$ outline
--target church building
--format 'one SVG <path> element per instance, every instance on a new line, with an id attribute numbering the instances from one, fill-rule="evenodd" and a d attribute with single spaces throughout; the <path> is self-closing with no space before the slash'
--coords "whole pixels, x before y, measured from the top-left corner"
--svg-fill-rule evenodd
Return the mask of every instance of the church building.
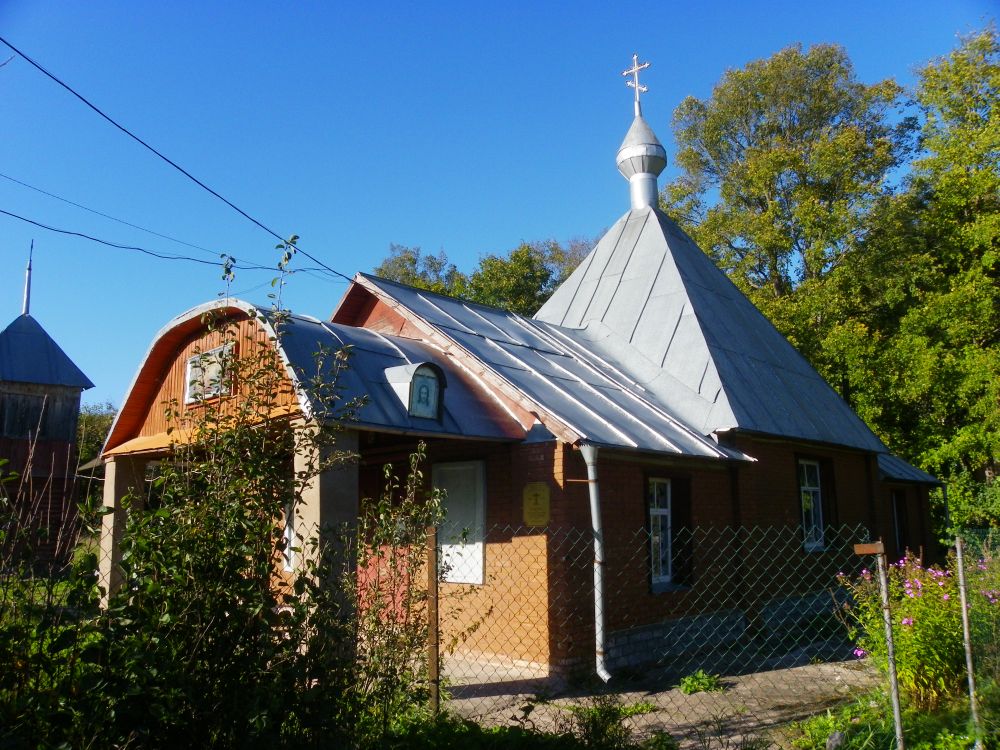
<path id="1" fill-rule="evenodd" d="M 781 528 L 792 531 L 784 549 L 756 552 L 773 558 L 773 566 L 797 567 L 826 554 L 838 529 L 851 524 L 884 541 L 891 555 L 932 547 L 927 493 L 936 480 L 894 456 L 862 420 L 678 226 L 659 210 L 657 178 L 666 165 L 666 152 L 641 113 L 636 65 L 634 118 L 617 153 L 618 169 L 628 182 L 631 205 L 533 319 L 358 273 L 328 319 L 291 315 L 276 333 L 273 313 L 233 298 L 209 302 L 175 317 L 157 334 L 133 381 L 105 447 L 106 495 L 102 580 L 115 586 L 116 543 L 124 521 L 121 497 L 142 482 L 146 463 L 170 455 L 164 403 L 196 411 L 206 398 L 236 398 L 224 388 L 206 391 L 199 376 L 226 344 L 202 322 L 207 311 L 251 336 L 273 338 L 288 381 L 287 412 L 307 422 L 324 418 L 299 381 L 319 348 L 353 350 L 340 382 L 345 397 L 367 396 L 356 421 L 346 424 L 340 447 L 357 451 L 358 462 L 315 478 L 300 506 L 295 524 L 322 526 L 356 519 L 364 498 L 378 497 L 384 463 L 402 466 L 419 439 L 426 442 L 430 481 L 445 491 L 448 520 L 442 532 L 443 587 L 464 587 L 464 611 L 489 612 L 490 627 L 478 628 L 458 647 L 488 657 L 554 669 L 586 665 L 603 677 L 637 657 L 622 646 L 630 629 L 651 628 L 681 617 L 702 586 L 730 587 L 750 552 L 733 547 L 727 556 L 700 548 L 694 529 Z"/>

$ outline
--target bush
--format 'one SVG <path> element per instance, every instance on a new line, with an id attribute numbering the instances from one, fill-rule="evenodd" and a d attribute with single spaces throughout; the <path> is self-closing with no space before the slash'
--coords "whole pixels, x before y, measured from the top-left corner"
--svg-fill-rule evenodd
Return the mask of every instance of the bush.
<path id="1" fill-rule="evenodd" d="M 962 619 L 957 580 L 952 568 L 924 567 L 914 558 L 908 557 L 889 566 L 888 575 L 897 675 L 902 694 L 918 709 L 931 709 L 961 693 L 965 684 L 966 674 L 962 629 Z M 852 636 L 857 643 L 856 656 L 869 656 L 882 672 L 889 670 L 881 598 L 877 577 L 866 570 L 854 581 L 841 577 L 841 582 L 848 590 L 853 604 L 847 607 L 853 625 Z"/>

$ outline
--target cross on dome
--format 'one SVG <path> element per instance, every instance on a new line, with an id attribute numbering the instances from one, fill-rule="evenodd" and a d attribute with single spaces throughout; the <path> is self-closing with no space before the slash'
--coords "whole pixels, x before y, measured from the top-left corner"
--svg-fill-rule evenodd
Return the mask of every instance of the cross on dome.
<path id="1" fill-rule="evenodd" d="M 624 77 L 632 76 L 632 80 L 626 81 L 626 85 L 634 89 L 635 93 L 634 105 L 636 117 L 641 115 L 640 98 L 640 93 L 647 93 L 648 87 L 639 83 L 639 71 L 651 67 L 648 61 L 641 64 L 638 61 L 638 55 L 633 53 L 633 64 L 631 68 L 621 72 Z"/>

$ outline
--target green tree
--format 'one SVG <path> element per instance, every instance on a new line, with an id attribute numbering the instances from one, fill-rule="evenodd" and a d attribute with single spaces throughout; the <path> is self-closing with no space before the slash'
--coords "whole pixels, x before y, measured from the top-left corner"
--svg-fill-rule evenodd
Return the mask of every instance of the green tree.
<path id="1" fill-rule="evenodd" d="M 739 70 L 728 70 L 707 100 L 685 98 L 673 116 L 681 175 L 663 190 L 663 206 L 751 299 L 809 354 L 812 321 L 788 298 L 798 289 L 827 276 L 864 238 L 867 211 L 888 189 L 888 176 L 905 155 L 912 120 L 892 126 L 890 116 L 902 90 L 891 79 L 867 86 L 856 80 L 852 64 L 842 47 L 816 44 L 805 52 L 797 44 Z"/>
<path id="2" fill-rule="evenodd" d="M 501 308 L 527 316 L 532 315 L 552 293 L 553 270 L 548 264 L 545 252 L 536 245 L 523 243 L 505 257 L 488 255 L 480 259 L 478 267 L 470 276 L 466 298 L 472 301 Z"/>
<path id="3" fill-rule="evenodd" d="M 373 269 L 373 273 L 382 278 L 444 294 L 461 297 L 467 283 L 467 277 L 457 270 L 456 266 L 448 261 L 446 253 L 442 250 L 436 255 L 426 254 L 418 247 L 410 247 L 393 243 L 389 245 L 389 256 Z"/>
<path id="4" fill-rule="evenodd" d="M 995 495 L 995 491 L 969 484 L 968 478 L 992 483 L 1000 461 L 1000 42 L 994 27 L 968 37 L 949 56 L 931 62 L 921 72 L 915 96 L 923 117 L 920 152 L 902 202 L 904 236 L 911 249 L 904 278 L 912 290 L 913 303 L 902 313 L 884 357 L 884 368 L 896 378 L 897 427 L 907 427 L 911 454 L 928 469 L 959 480 L 958 487 L 970 487 L 962 501 Z"/>
<path id="5" fill-rule="evenodd" d="M 389 280 L 530 316 L 547 300 L 557 286 L 564 281 L 588 254 L 595 242 L 573 237 L 565 246 L 554 240 L 525 242 L 505 255 L 489 254 L 482 256 L 473 272 L 467 275 L 451 264 L 443 250 L 437 256 L 424 254 L 420 249 L 394 244 L 390 245 L 389 256 L 373 269 L 376 275 Z"/>
<path id="6" fill-rule="evenodd" d="M 114 406 L 109 401 L 101 404 L 82 405 L 77 426 L 77 464 L 81 467 L 98 458 L 106 438 L 110 430 L 117 412 Z M 103 493 L 102 479 L 105 467 L 101 466 L 78 473 L 78 500 L 83 501 L 86 507 L 98 507 Z"/>

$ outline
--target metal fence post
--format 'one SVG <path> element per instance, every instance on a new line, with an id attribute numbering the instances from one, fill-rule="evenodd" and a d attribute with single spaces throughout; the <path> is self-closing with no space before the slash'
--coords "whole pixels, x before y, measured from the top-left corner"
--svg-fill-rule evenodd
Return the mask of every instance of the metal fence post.
<path id="1" fill-rule="evenodd" d="M 971 643 L 971 635 L 967 597 L 964 561 L 964 543 L 962 537 L 957 535 L 955 540 L 960 600 L 962 617 L 964 646 L 966 659 L 971 717 L 975 734 L 975 748 L 982 748 L 982 735 L 977 702 L 973 659 Z"/>
<path id="2" fill-rule="evenodd" d="M 427 546 L 428 590 L 427 595 L 428 639 L 427 643 L 429 692 L 430 708 L 435 715 L 440 711 L 440 681 L 439 670 L 440 664 L 439 641 L 439 601 L 437 531 L 436 527 L 430 526 L 427 530 Z"/>
<path id="3" fill-rule="evenodd" d="M 897 677 L 894 646 L 887 571 L 887 561 L 883 543 L 879 541 L 874 543 L 854 545 L 855 554 L 864 555 L 874 554 L 876 558 L 881 597 L 887 649 L 888 672 L 895 727 L 897 750 L 905 750 L 898 681 Z"/>

